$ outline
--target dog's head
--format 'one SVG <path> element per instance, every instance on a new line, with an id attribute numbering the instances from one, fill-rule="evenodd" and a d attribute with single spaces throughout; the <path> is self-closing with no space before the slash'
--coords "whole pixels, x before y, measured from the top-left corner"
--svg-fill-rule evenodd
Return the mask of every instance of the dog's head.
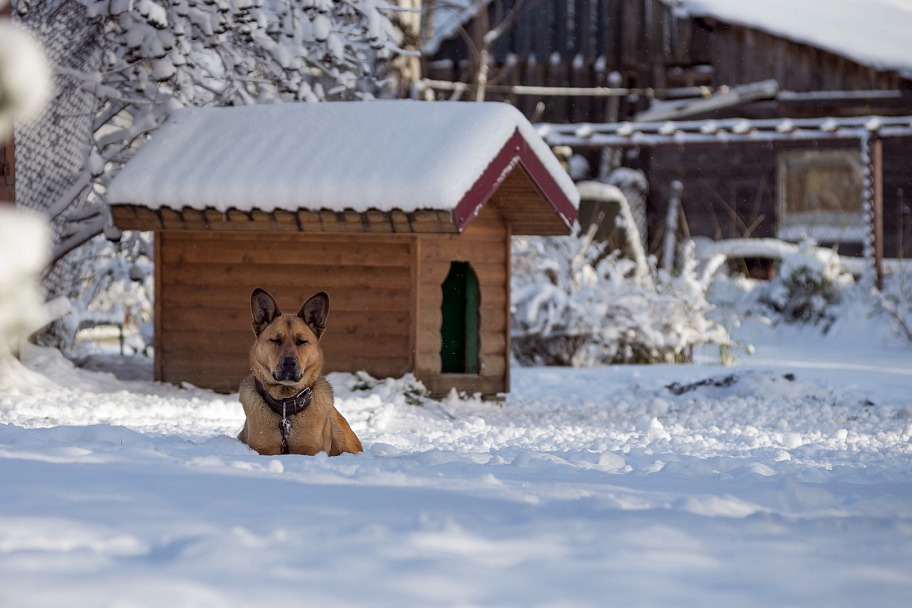
<path id="1" fill-rule="evenodd" d="M 282 314 L 274 298 L 265 290 L 258 288 L 251 293 L 252 326 L 257 339 L 251 351 L 251 366 L 254 373 L 262 382 L 293 387 L 311 386 L 322 372 L 323 359 L 319 341 L 324 331 L 329 307 L 329 298 L 325 292 L 319 292 L 306 301 L 297 314 Z"/>

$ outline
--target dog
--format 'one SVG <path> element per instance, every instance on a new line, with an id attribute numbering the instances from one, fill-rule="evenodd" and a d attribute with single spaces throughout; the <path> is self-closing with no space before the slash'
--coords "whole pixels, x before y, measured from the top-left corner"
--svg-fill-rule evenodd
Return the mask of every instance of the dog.
<path id="1" fill-rule="evenodd" d="M 306 301 L 297 314 L 282 314 L 274 298 L 262 288 L 256 288 L 251 295 L 252 326 L 255 334 L 255 341 L 250 351 L 251 374 L 240 384 L 239 397 L 247 419 L 237 438 L 262 455 L 293 454 L 313 455 L 323 451 L 331 456 L 364 451 L 360 441 L 345 419 L 335 407 L 332 387 L 322 374 L 323 356 L 319 341 L 324 332 L 329 308 L 329 296 L 324 292 L 319 292 Z"/>

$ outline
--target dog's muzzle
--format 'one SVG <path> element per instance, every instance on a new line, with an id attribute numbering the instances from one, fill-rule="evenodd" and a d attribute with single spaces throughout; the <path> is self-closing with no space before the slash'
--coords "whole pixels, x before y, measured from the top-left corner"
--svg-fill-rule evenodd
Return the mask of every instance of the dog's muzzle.
<path id="1" fill-rule="evenodd" d="M 279 382 L 297 382 L 301 379 L 302 375 L 297 359 L 293 357 L 283 357 L 277 367 L 273 372 L 273 378 Z"/>

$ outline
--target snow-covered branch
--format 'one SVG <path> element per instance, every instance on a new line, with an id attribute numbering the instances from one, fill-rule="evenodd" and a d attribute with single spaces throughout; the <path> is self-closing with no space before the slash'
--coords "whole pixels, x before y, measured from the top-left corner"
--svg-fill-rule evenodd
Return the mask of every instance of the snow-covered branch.
<path id="1" fill-rule="evenodd" d="M 398 45 L 393 28 L 383 13 L 388 7 L 386 0 L 311 0 L 291 2 L 284 0 L 77 0 L 62 4 L 54 0 L 21 0 L 15 4 L 17 18 L 36 31 L 45 31 L 63 6 L 73 23 L 95 22 L 100 36 L 92 33 L 78 52 L 91 54 L 91 61 L 69 61 L 65 54 L 55 67 L 56 76 L 68 82 L 69 90 L 85 95 L 94 117 L 80 134 L 91 141 L 68 142 L 84 156 L 82 168 L 57 177 L 47 196 L 41 196 L 40 210 L 55 222 L 55 243 L 52 264 L 66 264 L 62 270 L 48 272 L 48 295 L 75 299 L 73 310 L 88 310 L 93 291 L 86 280 L 118 281 L 125 266 L 114 262 L 112 273 L 96 273 L 98 267 L 113 261 L 73 254 L 73 250 L 103 232 L 119 237 L 110 225 L 110 214 L 105 208 L 107 186 L 120 169 L 176 108 L 186 107 L 299 101 L 364 100 L 387 95 L 386 65 Z M 91 244 L 93 248 L 114 256 L 117 248 Z M 67 117 L 59 114 L 53 120 L 66 121 Z M 134 254 L 143 248 L 130 246 Z"/>

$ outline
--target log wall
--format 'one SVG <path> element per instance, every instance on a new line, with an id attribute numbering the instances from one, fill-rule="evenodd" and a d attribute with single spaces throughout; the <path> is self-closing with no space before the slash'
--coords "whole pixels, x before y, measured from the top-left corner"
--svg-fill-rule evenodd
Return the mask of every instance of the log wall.
<path id="1" fill-rule="evenodd" d="M 510 232 L 509 227 L 494 209 L 486 206 L 461 235 L 427 235 L 418 238 L 418 257 L 421 261 L 418 278 L 417 309 L 417 345 L 415 364 L 415 374 L 436 395 L 445 394 L 451 387 L 470 392 L 480 392 L 486 396 L 509 391 L 509 254 Z M 468 261 L 479 279 L 480 299 L 480 375 L 440 374 L 441 322 L 442 285 L 449 271 L 451 261 Z"/>
<path id="2" fill-rule="evenodd" d="M 255 338 L 251 327 L 250 292 L 257 286 L 271 292 L 284 312 L 296 312 L 307 298 L 321 290 L 330 294 L 330 311 L 322 343 L 327 371 L 365 370 L 378 377 L 400 376 L 412 368 L 414 343 L 412 277 L 416 251 L 414 237 L 322 236 L 272 234 L 264 235 L 183 231 L 157 232 L 156 319 L 156 378 L 173 383 L 185 382 L 230 393 L 249 372 L 248 353 Z"/>
<path id="3" fill-rule="evenodd" d="M 461 235 L 313 235 L 286 233 L 258 234 L 180 230 L 167 230 L 156 232 L 156 379 L 178 384 L 185 382 L 223 392 L 234 392 L 249 371 L 248 352 L 254 341 L 249 304 L 250 293 L 258 286 L 270 291 L 284 312 L 296 312 L 307 298 L 321 290 L 330 296 L 330 311 L 322 343 L 327 371 L 365 371 L 376 377 L 397 377 L 412 371 L 437 396 L 453 388 L 492 396 L 509 390 L 509 227 L 494 207 L 485 207 Z M 469 261 L 479 278 L 480 295 L 480 375 L 440 375 L 441 286 L 453 261 Z"/>

